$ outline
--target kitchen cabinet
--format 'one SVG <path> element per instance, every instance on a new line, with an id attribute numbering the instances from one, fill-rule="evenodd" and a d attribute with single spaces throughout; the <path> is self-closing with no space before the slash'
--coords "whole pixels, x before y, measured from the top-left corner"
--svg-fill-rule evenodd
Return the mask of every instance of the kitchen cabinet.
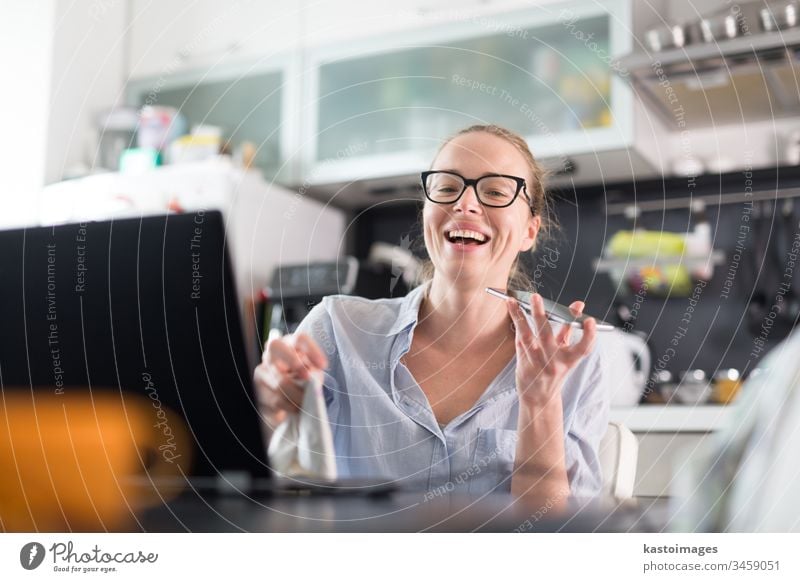
<path id="1" fill-rule="evenodd" d="M 225 3 L 208 0 L 196 0 L 187 3 L 146 0 L 130 0 L 129 17 L 129 47 L 128 76 L 135 79 L 157 76 L 167 76 L 200 68 L 211 68 L 244 61 L 268 59 L 277 54 L 316 46 L 414 29 L 431 16 L 448 17 L 458 14 L 466 17 L 530 5 L 529 0 L 504 0 L 487 5 L 481 0 L 416 0 L 402 4 L 389 0 L 350 0 L 346 11 L 338 0 L 305 0 L 298 2 L 281 2 L 257 0 L 236 0 Z"/>
<path id="2" fill-rule="evenodd" d="M 274 55 L 293 50 L 299 46 L 300 6 L 294 3 L 267 2 L 248 0 L 235 0 L 231 2 L 216 2 L 212 0 L 194 0 L 190 2 L 156 2 L 152 0 L 130 0 L 128 76 L 135 79 L 152 77 L 168 79 L 176 74 L 199 69 L 211 70 L 232 63 L 270 59 Z"/>
<path id="3" fill-rule="evenodd" d="M 618 0 L 601 7 L 588 2 L 568 3 L 493 16 L 491 20 L 477 19 L 438 25 L 421 30 L 338 46 L 319 47 L 309 51 L 304 120 L 304 163 L 311 183 L 329 183 L 415 173 L 426 167 L 440 139 L 469 124 L 496 123 L 525 134 L 534 153 L 541 158 L 558 158 L 580 153 L 626 148 L 632 141 L 632 107 L 630 89 L 612 71 L 614 56 L 629 51 L 630 3 Z"/>
<path id="4" fill-rule="evenodd" d="M 253 95 L 266 96 L 280 111 L 279 117 L 262 115 L 250 139 L 264 145 L 264 153 L 280 170 L 260 164 L 271 177 L 320 197 L 330 199 L 340 186 L 361 180 L 360 186 L 343 190 L 332 203 L 352 207 L 372 203 L 365 189 L 379 181 L 399 179 L 405 187 L 429 162 L 441 139 L 470 124 L 500 123 L 525 136 L 535 155 L 553 170 L 577 166 L 582 173 L 569 176 L 569 180 L 618 180 L 650 169 L 649 161 L 633 147 L 636 109 L 629 84 L 614 71 L 617 56 L 631 52 L 632 0 L 613 0 L 602 5 L 586 0 L 542 2 L 532 5 L 514 0 L 498 4 L 459 7 L 449 2 L 417 2 L 397 8 L 382 0 L 358 10 L 333 12 L 334 2 L 317 2 L 298 7 L 305 16 L 283 19 L 296 38 L 278 49 L 274 40 L 255 41 L 261 26 L 254 22 L 240 31 L 230 23 L 249 19 L 271 25 L 276 20 L 248 2 L 236 8 L 217 8 L 204 1 L 192 7 L 162 14 L 141 0 L 134 0 L 129 103 L 142 104 L 144 95 L 155 93 L 157 102 L 195 107 L 213 102 L 213 110 L 237 103 L 232 95 L 240 95 L 238 132 L 244 134 L 255 119 L 250 113 Z M 279 92 L 264 76 L 269 70 L 282 70 Z M 237 112 L 233 108 L 225 123 L 216 120 L 217 111 L 210 111 L 206 122 L 230 126 Z M 260 76 L 262 85 L 253 84 L 249 96 L 243 90 L 249 76 Z M 346 43 L 336 39 L 345 29 L 351 34 Z M 152 40 L 140 28 L 155 30 Z M 224 50 L 229 41 L 237 45 L 235 50 Z M 223 91 L 224 82 L 234 83 L 230 91 Z M 320 32 L 327 20 L 329 34 Z"/>
<path id="5" fill-rule="evenodd" d="M 529 0 L 413 0 L 399 3 L 394 0 L 348 0 L 348 10 L 342 10 L 339 0 L 317 0 L 306 3 L 307 10 L 302 26 L 304 48 L 369 38 L 417 30 L 422 27 L 449 22 L 481 21 L 489 27 L 496 14 L 522 9 L 541 8 L 558 3 L 564 0 L 538 0 L 534 3 Z"/>
<path id="6" fill-rule="evenodd" d="M 290 167 L 284 164 L 292 125 L 287 122 L 287 103 L 291 103 L 291 85 L 286 83 L 290 65 L 288 60 L 276 58 L 267 65 L 230 66 L 222 67 L 213 73 L 204 72 L 176 74 L 168 80 L 150 79 L 129 83 L 127 101 L 137 106 L 152 105 L 170 106 L 179 110 L 193 127 L 200 124 L 219 126 L 232 151 L 245 140 L 256 144 L 255 165 L 261 169 L 266 177 L 283 182 L 291 182 Z"/>
<path id="7" fill-rule="evenodd" d="M 611 420 L 622 423 L 633 432 L 639 442 L 639 450 L 634 492 L 635 497 L 668 497 L 673 494 L 678 477 L 692 466 L 693 460 L 703 449 L 714 433 L 728 426 L 732 418 L 735 405 L 711 405 L 695 406 L 673 405 L 642 405 L 628 408 L 611 408 Z"/>

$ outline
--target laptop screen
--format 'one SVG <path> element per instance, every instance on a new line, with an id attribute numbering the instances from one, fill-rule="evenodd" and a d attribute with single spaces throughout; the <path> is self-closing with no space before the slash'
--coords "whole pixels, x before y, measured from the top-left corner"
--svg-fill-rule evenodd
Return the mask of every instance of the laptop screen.
<path id="1" fill-rule="evenodd" d="M 0 232 L 0 319 L 4 328 L 0 338 L 0 380 L 4 391 L 14 387 L 57 392 L 107 389 L 142 395 L 154 404 L 154 422 L 161 422 L 166 436 L 171 414 L 184 419 L 195 447 L 192 464 L 180 468 L 189 476 L 214 476 L 223 471 L 245 471 L 255 476 L 269 475 L 261 426 L 252 388 L 252 369 L 247 360 L 234 282 L 225 242 L 223 218 L 217 210 L 179 215 L 157 216 Z"/>

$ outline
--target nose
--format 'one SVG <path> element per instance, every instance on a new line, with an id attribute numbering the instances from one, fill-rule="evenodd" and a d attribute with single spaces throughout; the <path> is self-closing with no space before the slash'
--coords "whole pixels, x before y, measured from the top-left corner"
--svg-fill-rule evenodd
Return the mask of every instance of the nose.
<path id="1" fill-rule="evenodd" d="M 456 203 L 454 203 L 454 211 L 458 210 L 467 213 L 474 213 L 478 214 L 482 212 L 482 205 L 478 199 L 476 189 L 474 185 L 469 185 Z"/>

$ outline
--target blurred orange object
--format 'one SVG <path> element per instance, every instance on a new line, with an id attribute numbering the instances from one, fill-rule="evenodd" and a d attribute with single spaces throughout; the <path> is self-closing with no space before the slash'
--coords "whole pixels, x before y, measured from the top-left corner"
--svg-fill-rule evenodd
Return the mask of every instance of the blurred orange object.
<path id="1" fill-rule="evenodd" d="M 147 399 L 127 393 L 122 397 L 119 393 L 72 389 L 62 395 L 44 388 L 32 390 L 3 390 L 0 419 L 0 531 L 100 531 L 126 529 L 136 511 L 176 490 L 174 483 L 181 482 L 181 466 L 186 472 L 191 455 L 190 440 L 178 414 L 171 415 L 170 454 L 166 454 L 164 433 L 157 423 L 156 412 Z M 175 451 L 180 451 L 180 466 L 175 461 Z M 169 488 L 162 488 L 154 483 L 172 483 Z"/>
<path id="2" fill-rule="evenodd" d="M 734 401 L 740 391 L 742 384 L 739 371 L 735 369 L 729 369 L 727 370 L 722 370 L 714 376 L 714 389 L 712 395 L 712 400 L 719 404 L 729 404 Z"/>

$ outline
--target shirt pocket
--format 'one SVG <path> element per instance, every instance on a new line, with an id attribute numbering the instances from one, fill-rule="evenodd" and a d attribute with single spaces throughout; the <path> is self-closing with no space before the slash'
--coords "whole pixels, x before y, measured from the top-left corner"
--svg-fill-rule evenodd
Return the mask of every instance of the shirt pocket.
<path id="1" fill-rule="evenodd" d="M 510 492 L 511 477 L 513 470 L 518 435 L 517 430 L 488 428 L 479 428 L 476 440 L 477 442 L 471 465 L 472 477 L 469 481 L 468 491 L 472 494 L 484 494 L 492 491 L 503 492 Z"/>

